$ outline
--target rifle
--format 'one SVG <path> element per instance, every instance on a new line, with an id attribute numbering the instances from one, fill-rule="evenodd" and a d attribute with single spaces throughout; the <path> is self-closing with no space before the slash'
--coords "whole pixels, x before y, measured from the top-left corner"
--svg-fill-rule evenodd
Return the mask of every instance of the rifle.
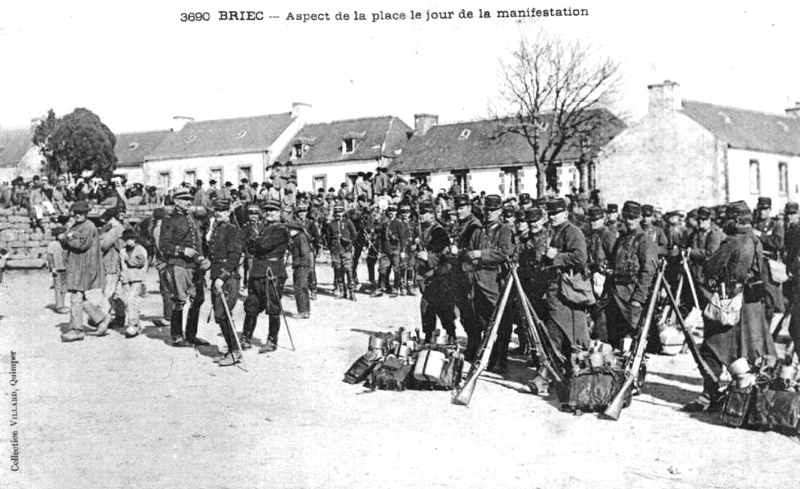
<path id="1" fill-rule="evenodd" d="M 648 309 L 644 318 L 644 323 L 639 333 L 636 343 L 635 353 L 627 360 L 624 373 L 625 377 L 625 381 L 613 398 L 611 402 L 604 411 L 603 416 L 609 419 L 618 420 L 628 394 L 639 374 L 641 369 L 649 332 L 658 296 L 658 291 L 663 283 L 665 264 L 662 262 L 654 285 L 651 291 Z"/>
<path id="2" fill-rule="evenodd" d="M 461 388 L 453 396 L 452 403 L 458 405 L 467 406 L 470 401 L 476 385 L 478 378 L 485 369 L 495 342 L 500 323 L 513 285 L 513 280 L 510 275 L 506 280 L 504 291 L 499 304 L 495 309 L 492 318 L 485 331 L 482 343 L 476 357 L 476 361 L 472 363 L 471 367 L 466 380 Z"/>
<path id="3" fill-rule="evenodd" d="M 536 314 L 529 300 L 522 287 L 517 271 L 517 264 L 510 265 L 510 272 L 515 284 L 522 303 L 522 307 L 525 314 L 526 324 L 526 331 L 534 348 L 535 354 L 540 366 L 550 373 L 554 381 L 559 384 L 565 385 L 566 381 L 562 372 L 553 363 L 550 357 L 545 350 L 543 340 L 539 331 L 543 324 Z M 556 351 L 550 344 L 550 351 Z"/>

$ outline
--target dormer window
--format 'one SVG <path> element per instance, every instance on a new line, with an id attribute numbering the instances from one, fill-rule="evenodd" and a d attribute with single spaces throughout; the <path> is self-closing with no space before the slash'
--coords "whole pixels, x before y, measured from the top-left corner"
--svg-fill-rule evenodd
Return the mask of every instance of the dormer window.
<path id="1" fill-rule="evenodd" d="M 722 117 L 726 125 L 727 124 L 732 124 L 732 121 L 730 117 L 725 113 L 721 111 L 718 114 Z"/>
<path id="2" fill-rule="evenodd" d="M 471 132 L 469 129 L 464 129 L 459 136 L 459 140 L 466 140 L 470 136 Z"/>
<path id="3" fill-rule="evenodd" d="M 139 143 L 137 142 L 132 142 L 128 145 L 128 149 L 132 151 L 136 150 L 139 146 Z"/>
<path id="4" fill-rule="evenodd" d="M 358 141 L 354 138 L 345 138 L 342 143 L 342 154 L 350 154 L 354 152 Z"/>
<path id="5" fill-rule="evenodd" d="M 295 159 L 302 158 L 305 153 L 309 150 L 309 145 L 298 142 L 292 146 L 291 154 L 291 158 Z"/>
<path id="6" fill-rule="evenodd" d="M 197 139 L 197 136 L 195 135 L 190 135 L 186 140 L 186 144 L 189 144 L 193 142 Z"/>
<path id="7" fill-rule="evenodd" d="M 246 130 L 242 130 L 237 134 L 236 139 L 240 139 L 244 138 L 247 133 L 247 131 Z"/>

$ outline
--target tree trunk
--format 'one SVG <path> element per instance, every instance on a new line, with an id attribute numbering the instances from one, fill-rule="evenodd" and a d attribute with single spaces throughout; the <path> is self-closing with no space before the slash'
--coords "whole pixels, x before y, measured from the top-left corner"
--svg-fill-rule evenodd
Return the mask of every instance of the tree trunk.
<path id="1" fill-rule="evenodd" d="M 546 178 L 545 165 L 541 163 L 536 163 L 537 173 L 537 194 L 536 198 L 542 198 L 545 196 L 546 186 Z"/>
<path id="2" fill-rule="evenodd" d="M 587 163 L 583 157 L 576 163 L 576 167 L 579 173 L 579 189 L 587 192 L 589 191 L 588 180 Z"/>

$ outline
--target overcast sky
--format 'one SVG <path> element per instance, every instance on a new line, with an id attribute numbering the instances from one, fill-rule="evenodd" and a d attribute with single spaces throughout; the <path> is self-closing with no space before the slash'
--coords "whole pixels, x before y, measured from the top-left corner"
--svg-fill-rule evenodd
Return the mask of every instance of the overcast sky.
<path id="1" fill-rule="evenodd" d="M 626 75 L 624 110 L 637 118 L 646 110 L 646 85 L 670 79 L 680 83 L 685 98 L 778 113 L 800 99 L 800 65 L 797 54 L 800 2 L 674 1 L 665 2 L 576 0 L 541 3 L 517 0 L 444 2 L 409 0 L 394 2 L 240 1 L 235 8 L 257 10 L 281 17 L 257 22 L 220 22 L 218 10 L 232 1 L 89 2 L 72 0 L 68 2 L 2 2 L 0 9 L 0 126 L 21 126 L 52 108 L 61 116 L 77 107 L 86 107 L 98 114 L 114 132 L 168 128 L 173 115 L 190 115 L 198 120 L 286 112 L 296 100 L 313 105 L 313 119 L 321 121 L 377 115 L 396 115 L 412 126 L 415 112 L 438 113 L 442 122 L 487 117 L 487 105 L 497 92 L 499 58 L 507 54 L 522 33 L 543 27 L 565 37 L 576 37 L 593 43 L 602 53 L 619 61 Z M 588 8 L 589 17 L 531 19 L 520 22 L 496 19 L 496 9 L 559 8 Z M 287 22 L 287 13 L 347 12 L 352 16 L 354 9 L 367 14 L 367 21 Z M 456 17 L 461 8 L 473 11 L 490 8 L 492 19 L 424 21 L 425 11 L 453 11 Z M 372 22 L 371 13 L 380 10 L 408 15 L 412 9 L 423 13 L 423 20 L 388 20 Z M 180 12 L 210 12 L 211 22 L 181 23 Z"/>

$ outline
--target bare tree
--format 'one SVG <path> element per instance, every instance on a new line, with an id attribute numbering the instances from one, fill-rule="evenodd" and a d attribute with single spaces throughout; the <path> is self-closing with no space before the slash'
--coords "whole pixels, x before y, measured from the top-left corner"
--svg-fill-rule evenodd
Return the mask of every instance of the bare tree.
<path id="1" fill-rule="evenodd" d="M 510 133 L 524 137 L 532 149 L 533 161 L 537 169 L 537 193 L 541 197 L 548 188 L 556 189 L 556 162 L 567 153 L 578 156 L 575 162 L 580 174 L 581 188 L 588 189 L 587 167 L 602 146 L 622 129 L 624 122 L 609 111 L 619 102 L 622 84 L 621 66 L 610 58 L 598 56 L 592 47 L 577 40 L 566 40 L 541 31 L 532 38 L 522 38 L 517 49 L 510 53 L 510 59 L 501 60 L 501 79 L 499 97 L 499 109 L 489 109 L 497 123 L 498 138 Z"/>

